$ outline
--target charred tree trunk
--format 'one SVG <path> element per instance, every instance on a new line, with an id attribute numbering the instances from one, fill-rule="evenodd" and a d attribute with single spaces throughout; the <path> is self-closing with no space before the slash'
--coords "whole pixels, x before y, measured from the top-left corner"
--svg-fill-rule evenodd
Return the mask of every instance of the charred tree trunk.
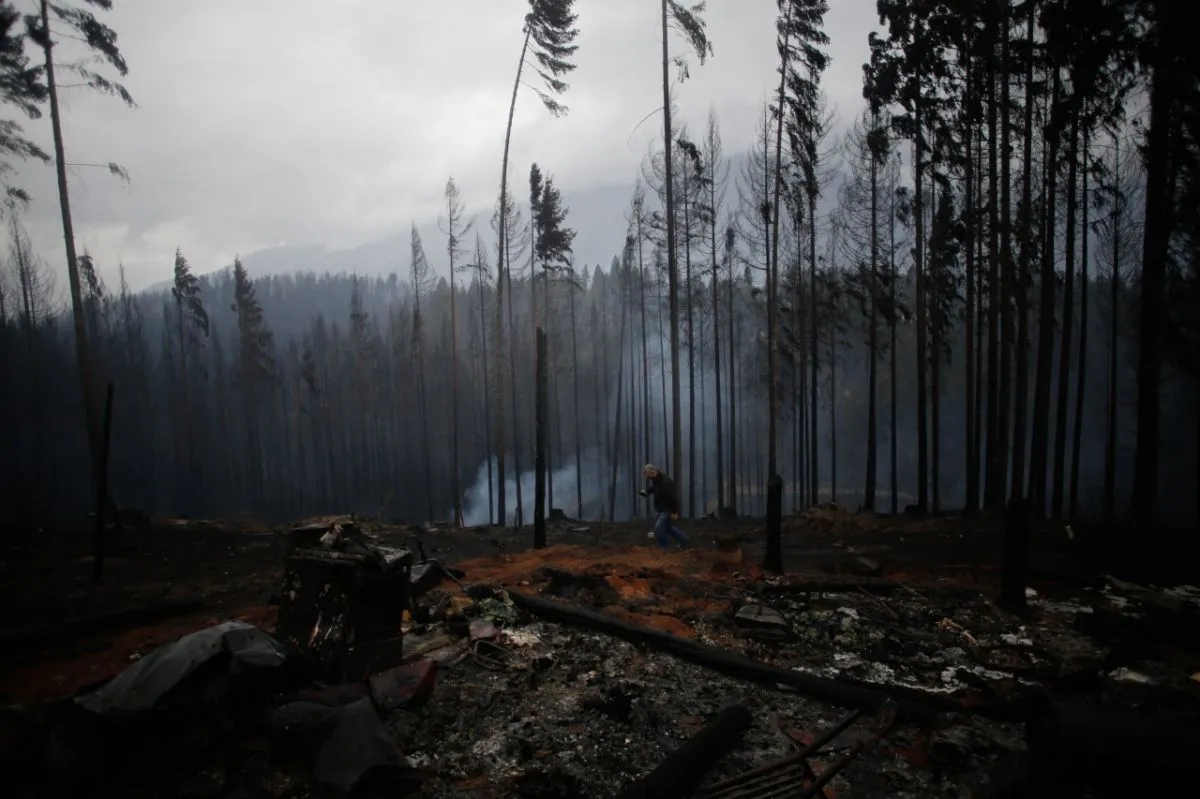
<path id="1" fill-rule="evenodd" d="M 581 451 L 583 447 L 581 428 L 581 410 L 579 396 L 579 363 L 577 337 L 577 328 L 575 298 L 575 288 L 572 284 L 568 286 L 569 307 L 571 330 L 572 367 L 575 465 L 576 471 L 575 481 L 576 487 L 576 518 L 583 518 L 582 486 L 583 480 Z"/>
<path id="2" fill-rule="evenodd" d="M 996 487 L 1002 484 L 1000 457 L 1001 445 L 998 439 L 1000 410 L 999 395 L 1001 387 L 999 378 L 1001 341 L 1000 334 L 1001 290 L 1000 235 L 1000 142 L 999 115 L 1000 99 L 997 95 L 997 81 L 1001 79 L 1002 64 L 998 63 L 997 47 L 1000 35 L 1000 22 L 999 3 L 993 3 L 988 12 L 987 94 L 988 178 L 988 277 L 987 356 L 986 453 L 984 487 L 984 505 L 989 510 L 997 511 L 1003 508 L 1002 490 Z"/>
<path id="3" fill-rule="evenodd" d="M 716 488 L 718 517 L 726 504 L 723 435 L 721 365 L 721 346 L 719 332 L 720 319 L 719 308 L 719 285 L 717 267 L 715 223 L 715 212 L 710 242 L 713 250 L 713 265 L 711 285 L 711 302 L 712 312 L 715 406 L 716 442 Z"/>
<path id="4" fill-rule="evenodd" d="M 1078 358 L 1076 368 L 1076 391 L 1074 415 L 1074 425 L 1069 493 L 1069 517 L 1075 519 L 1078 509 L 1079 480 L 1086 380 L 1086 367 L 1088 336 L 1088 310 L 1090 289 L 1089 274 L 1089 198 L 1088 175 L 1090 160 L 1088 135 L 1083 133 L 1082 159 L 1083 163 L 1080 198 L 1082 218 L 1081 223 L 1080 296 L 1080 325 Z"/>
<path id="5" fill-rule="evenodd" d="M 488 357 L 486 327 L 487 329 L 484 283 L 481 275 L 478 281 L 480 309 L 480 328 L 482 352 L 480 362 L 482 377 L 484 402 L 483 417 L 484 435 L 488 482 L 488 524 L 494 523 L 496 510 L 494 490 L 494 479 L 492 458 L 486 448 L 492 445 L 491 422 L 491 411 L 490 404 L 492 400 L 488 370 L 491 362 Z M 501 470 L 501 492 L 503 495 L 503 474 Z M 501 455 L 500 465 L 504 464 Z"/>
<path id="6" fill-rule="evenodd" d="M 809 441 L 811 464 L 809 471 L 811 496 L 810 504 L 816 506 L 819 502 L 820 480 L 818 393 L 819 367 L 818 297 L 817 283 L 816 232 L 816 194 L 810 191 L 808 197 L 809 252 L 810 274 L 809 284 L 810 290 L 810 324 L 809 401 L 810 405 L 809 412 L 810 422 Z"/>
<path id="7" fill-rule="evenodd" d="M 1183 31 L 1190 29 L 1178 15 L 1184 5 L 1178 0 L 1161 0 L 1156 6 L 1155 28 L 1160 38 L 1155 49 L 1150 95 L 1150 121 L 1146 147 L 1146 193 L 1140 305 L 1137 418 L 1137 431 L 1132 492 L 1132 515 L 1142 524 L 1150 525 L 1156 521 L 1159 465 L 1160 385 L 1164 328 L 1161 310 L 1165 296 L 1166 271 L 1172 228 L 1173 188 L 1169 179 L 1171 106 L 1181 94 L 1180 69 L 1176 63 L 1183 46 Z"/>
<path id="8" fill-rule="evenodd" d="M 690 197 L 691 193 L 686 167 L 682 172 L 684 194 L 683 201 L 684 238 L 683 242 L 685 270 L 684 299 L 686 303 L 686 315 L 689 385 L 688 390 L 688 467 L 686 471 L 688 476 L 688 493 L 687 508 L 688 518 L 695 518 L 695 500 L 697 492 L 696 443 L 696 415 L 695 368 L 696 348 L 694 323 L 693 280 L 691 264 L 691 237 L 692 230 Z"/>
<path id="9" fill-rule="evenodd" d="M 615 520 L 616 495 L 618 470 L 618 448 L 621 437 L 622 405 L 621 400 L 625 367 L 624 362 L 626 315 L 627 303 L 621 302 L 621 316 L 619 330 L 618 357 L 618 373 L 616 391 L 616 395 L 618 399 L 610 452 L 611 475 L 609 486 L 609 520 Z"/>
<path id="10" fill-rule="evenodd" d="M 1051 519 L 1058 520 L 1062 519 L 1065 487 L 1069 397 L 1071 348 L 1074 311 L 1074 281 L 1077 223 L 1077 189 L 1079 150 L 1079 129 L 1078 108 L 1072 111 L 1072 122 L 1069 141 L 1066 210 L 1066 231 L 1062 321 L 1059 353 L 1053 475 L 1051 505 Z"/>
<path id="11" fill-rule="evenodd" d="M 1115 520 L 1117 430 L 1118 390 L 1118 379 L 1119 313 L 1121 286 L 1120 278 L 1121 252 L 1121 218 L 1124 208 L 1124 200 L 1118 196 L 1112 214 L 1112 257 L 1110 284 L 1109 358 L 1107 402 L 1104 496 L 1104 507 L 1105 521 L 1111 523 Z M 1113 139 L 1114 164 L 1113 168 L 1114 184 L 1121 174 L 1120 138 L 1117 134 Z"/>
<path id="12" fill-rule="evenodd" d="M 1060 131 L 1053 117 L 1061 94 L 1061 78 L 1057 67 L 1051 67 L 1053 84 L 1051 101 L 1052 117 L 1047 133 L 1048 143 L 1045 215 L 1045 237 L 1040 279 L 1039 339 L 1038 344 L 1033 421 L 1031 442 L 1029 498 L 1031 512 L 1042 518 L 1046 511 L 1046 503 L 1051 375 L 1055 320 L 1054 302 L 1055 294 L 1055 247 L 1058 143 Z"/>
<path id="13" fill-rule="evenodd" d="M 642 207 L 638 205 L 635 221 L 636 226 L 639 279 L 642 363 L 643 441 L 644 458 L 651 458 L 651 426 L 652 419 L 650 397 L 650 378 L 648 352 L 648 340 L 646 310 L 646 284 L 643 246 L 645 235 L 643 225 Z M 647 496 L 643 509 L 648 517 L 651 511 L 651 499 Z"/>
<path id="14" fill-rule="evenodd" d="M 1020 266 L 1014 282 L 1014 303 L 1017 315 L 1015 384 L 1013 433 L 1012 438 L 1010 497 L 1021 498 L 1025 496 L 1025 470 L 1026 466 L 1029 374 L 1029 324 L 1028 287 L 1033 271 L 1033 202 L 1032 187 L 1033 165 L 1034 59 L 1026 56 L 1021 202 L 1022 210 L 1020 218 Z M 1027 42 L 1034 42 L 1036 4 L 1030 4 L 1026 27 Z"/>
<path id="15" fill-rule="evenodd" d="M 96 411 L 93 389 L 92 362 L 87 340 L 86 325 L 69 194 L 63 135 L 50 24 L 50 3 L 46 0 L 40 0 L 40 15 L 44 39 L 43 48 L 46 80 L 49 96 L 58 193 L 66 257 L 71 302 L 77 365 L 79 374 L 83 410 L 89 450 L 90 473 L 93 491 L 97 491 L 99 476 L 100 427 Z"/>
<path id="16" fill-rule="evenodd" d="M 898 401 L 897 378 L 898 337 L 896 308 L 897 302 L 896 286 L 898 278 L 895 256 L 896 248 L 895 233 L 896 218 L 895 187 L 891 187 L 889 203 L 889 269 L 890 279 L 889 300 L 893 311 L 889 318 L 890 336 L 890 387 L 889 391 L 890 415 L 890 473 L 891 513 L 896 514 L 899 508 L 898 430 Z"/>
<path id="17" fill-rule="evenodd" d="M 545 332 L 540 327 L 535 330 L 536 350 L 535 363 L 536 375 L 535 428 L 535 464 L 534 549 L 540 549 L 546 547 L 546 447 L 547 377 L 548 365 L 546 361 L 547 347 Z"/>
<path id="18" fill-rule="evenodd" d="M 1000 238 L 999 383 L 997 393 L 995 479 L 993 507 L 1006 507 L 1005 496 L 1009 473 L 1010 418 L 1012 402 L 1011 374 L 1013 361 L 1014 333 L 1012 305 L 1014 264 L 1012 250 L 1011 190 L 1012 186 L 1011 168 L 1013 157 L 1012 149 L 1010 37 L 1010 3 L 1006 0 L 1000 6 L 1001 53 L 1000 58 L 1001 103 L 1000 114 Z"/>
<path id="19" fill-rule="evenodd" d="M 667 0 L 662 0 L 661 6 L 662 48 L 662 82 L 664 125 L 665 210 L 667 239 L 668 301 L 670 318 L 672 447 L 671 452 L 677 485 L 684 485 L 682 454 L 682 418 L 679 350 L 680 346 L 679 331 L 678 271 L 676 245 L 676 227 L 673 178 L 674 163 L 673 159 L 672 122 L 669 73 L 669 17 Z"/>
<path id="20" fill-rule="evenodd" d="M 969 112 L 964 112 L 963 138 L 964 144 L 964 218 L 965 238 L 964 242 L 965 268 L 965 425 L 964 438 L 966 487 L 964 509 L 965 513 L 972 514 L 979 510 L 978 441 L 974 434 L 975 421 L 974 414 L 975 395 L 979 388 L 975 379 L 977 353 L 974 344 L 974 331 L 979 322 L 975 313 L 977 279 L 975 253 L 977 208 L 974 204 L 975 180 L 973 147 L 975 138 L 975 123 Z M 965 61 L 965 80 L 966 92 L 974 94 L 973 58 L 967 57 Z M 972 48 L 969 40 L 965 48 Z"/>
<path id="21" fill-rule="evenodd" d="M 878 360 L 878 317 L 879 295 L 878 206 L 878 158 L 873 150 L 870 154 L 870 256 L 869 295 L 868 386 L 868 406 L 866 472 L 863 502 L 863 509 L 874 512 L 877 477 L 878 440 L 877 429 Z"/>
<path id="22" fill-rule="evenodd" d="M 507 298 L 508 324 L 510 343 L 510 364 L 509 372 L 511 383 L 513 439 L 513 452 L 515 487 L 515 526 L 520 527 L 524 521 L 524 514 L 522 483 L 522 461 L 521 456 L 522 442 L 519 417 L 517 410 L 518 401 L 517 348 L 513 308 L 513 288 L 511 274 L 511 264 L 506 270 L 506 277 L 508 292 Z"/>
<path id="23" fill-rule="evenodd" d="M 917 421 L 918 469 L 918 508 L 923 513 L 929 509 L 929 474 L 927 386 L 926 354 L 928 349 L 927 334 L 928 317 L 924 255 L 925 240 L 924 221 L 924 154 L 919 134 L 915 143 L 914 184 L 914 217 L 916 242 L 915 249 L 917 336 L 916 356 L 918 417 Z M 916 131 L 922 131 L 921 110 L 919 106 L 916 112 Z"/>
<path id="24" fill-rule="evenodd" d="M 729 403 L 729 487 L 728 505 L 737 508 L 739 496 L 738 470 L 737 403 L 736 379 L 737 345 L 734 306 L 735 283 L 732 260 L 730 264 L 727 298 L 727 315 L 729 354 L 729 377 L 728 381 Z"/>
<path id="25" fill-rule="evenodd" d="M 505 347 L 503 333 L 504 326 L 503 309 L 505 294 L 506 275 L 501 265 L 498 266 L 496 278 L 496 292 L 494 376 L 496 412 L 496 449 L 498 490 L 495 507 L 495 522 L 504 526 L 507 522 L 506 457 L 505 425 L 505 391 L 503 383 Z M 514 476 L 519 483 L 519 473 Z"/>

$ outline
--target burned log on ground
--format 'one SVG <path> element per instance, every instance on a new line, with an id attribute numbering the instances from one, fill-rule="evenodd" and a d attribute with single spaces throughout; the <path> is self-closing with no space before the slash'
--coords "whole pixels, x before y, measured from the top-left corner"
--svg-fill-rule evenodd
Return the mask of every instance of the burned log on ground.
<path id="1" fill-rule="evenodd" d="M 724 755 L 739 743 L 751 724 L 751 714 L 744 706 L 734 705 L 720 712 L 702 729 L 665 759 L 659 766 L 618 795 L 618 799 L 659 799 L 663 797 L 681 797 L 690 796 L 708 770 Z"/>
<path id="2" fill-rule="evenodd" d="M 876 711 L 889 699 L 896 704 L 898 714 L 913 723 L 930 723 L 939 713 L 952 712 L 990 714 L 1006 709 L 984 706 L 970 707 L 948 698 L 898 686 L 847 682 L 765 664 L 742 655 L 693 642 L 668 633 L 624 621 L 603 612 L 511 592 L 510 597 L 517 607 L 545 620 L 575 626 L 616 637 L 663 652 L 724 674 L 769 685 L 788 687 L 815 699 L 844 707 Z"/>

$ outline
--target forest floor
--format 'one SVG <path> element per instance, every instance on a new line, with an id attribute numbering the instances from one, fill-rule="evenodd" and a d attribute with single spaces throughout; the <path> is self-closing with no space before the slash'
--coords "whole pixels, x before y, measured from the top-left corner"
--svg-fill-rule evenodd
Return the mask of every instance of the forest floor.
<path id="1" fill-rule="evenodd" d="M 887 517 L 823 508 L 784 518 L 786 579 L 763 576 L 761 564 L 765 533 L 763 520 L 694 520 L 682 524 L 694 543 L 688 551 L 660 551 L 646 538 L 651 523 L 608 524 L 568 521 L 551 524 L 547 550 L 533 552 L 531 529 L 427 530 L 418 536 L 425 555 L 461 569 L 464 584 L 502 588 L 501 598 L 547 597 L 797 673 L 875 685 L 958 703 L 957 723 L 898 725 L 877 745 L 866 746 L 871 732 L 859 722 L 812 759 L 817 772 L 860 742 L 866 750 L 831 786 L 838 796 L 966 796 L 983 771 L 1025 749 L 1021 726 L 1014 719 L 974 714 L 972 708 L 1020 701 L 1039 692 L 1138 707 L 1153 714 L 1200 718 L 1200 636 L 1195 635 L 1200 599 L 1186 588 L 1165 592 L 1089 575 L 1072 552 L 1072 533 L 1060 528 L 1035 533 L 1027 616 L 1014 616 L 996 606 L 1002 545 L 1000 519 Z M 650 770 L 724 706 L 741 702 L 754 716 L 744 744 L 715 767 L 708 783 L 785 757 L 833 725 L 847 710 L 806 692 L 756 685 L 608 635 L 521 614 L 491 637 L 501 664 L 477 657 L 466 642 L 450 641 L 431 654 L 440 664 L 430 701 L 385 719 L 408 764 L 428 777 L 422 796 L 606 797 Z M 286 540 L 282 530 L 243 519 L 208 522 L 159 521 L 111 534 L 101 585 L 92 582 L 91 532 L 87 527 L 46 529 L 24 547 L 8 546 L 0 560 L 0 705 L 42 706 L 107 681 L 159 646 L 231 618 L 273 630 Z M 277 763 L 249 765 L 251 754 L 213 783 L 212 768 L 168 794 L 188 796 L 309 796 L 307 783 Z M 389 547 L 412 545 L 411 530 L 365 523 L 360 528 Z M 470 605 L 460 585 L 448 580 L 423 601 Z M 1153 642 L 1145 634 L 1149 612 L 1181 620 L 1157 624 Z M 436 626 L 406 639 L 405 650 L 440 633 Z M 0 763 L 6 759 L 6 724 L 0 719 Z M 128 789 L 124 795 L 160 795 Z"/>

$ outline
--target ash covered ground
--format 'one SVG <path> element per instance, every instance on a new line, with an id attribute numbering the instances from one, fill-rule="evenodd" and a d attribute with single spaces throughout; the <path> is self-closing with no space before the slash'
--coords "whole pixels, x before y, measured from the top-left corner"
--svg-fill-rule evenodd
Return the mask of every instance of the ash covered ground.
<path id="1" fill-rule="evenodd" d="M 1024 613 L 998 607 L 998 532 L 985 521 L 890 519 L 826 508 L 786 519 L 786 576 L 770 577 L 761 572 L 762 522 L 698 522 L 689 526 L 698 547 L 665 553 L 647 545 L 644 523 L 612 527 L 570 521 L 553 527 L 549 549 L 532 552 L 524 539 L 504 530 L 399 529 L 360 523 L 366 541 L 383 552 L 409 546 L 457 573 L 424 588 L 403 620 L 404 662 L 433 676 L 421 688 L 382 703 L 372 682 L 282 684 L 259 698 L 258 713 L 215 726 L 216 749 L 169 727 L 154 737 L 163 746 L 218 753 L 189 764 L 168 786 L 145 774 L 120 782 L 127 796 L 317 796 L 333 791 L 313 770 L 321 757 L 282 743 L 272 721 L 296 701 L 339 710 L 369 697 L 376 750 L 418 796 L 609 797 L 650 772 L 726 707 L 743 704 L 752 720 L 740 742 L 711 762 L 703 786 L 780 760 L 806 746 L 852 710 L 812 686 L 739 678 L 618 634 L 544 620 L 522 608 L 522 598 L 556 603 L 815 681 L 817 685 L 864 687 L 937 707 L 936 720 L 900 720 L 876 740 L 870 711 L 809 759 L 818 775 L 854 749 L 856 756 L 827 786 L 829 796 L 978 796 L 990 773 L 1028 756 L 1022 707 L 1050 695 L 1193 726 L 1200 713 L 1199 593 L 1187 586 L 1148 586 L 1090 573 L 1056 551 L 1038 552 Z M 55 548 L 5 560 L 3 634 L 21 646 L 4 648 L 0 671 L 10 712 L 1 726 L 6 733 L 29 724 L 50 735 L 59 723 L 88 726 L 67 698 L 85 696 L 165 645 L 232 618 L 270 634 L 275 630 L 287 531 L 249 523 L 161 523 L 124 534 L 107 561 L 107 582 L 93 587 L 85 539 L 60 533 Z M 0 736 L 0 755 L 15 758 L 11 737 Z M 33 780 L 36 757 L 17 770 Z"/>

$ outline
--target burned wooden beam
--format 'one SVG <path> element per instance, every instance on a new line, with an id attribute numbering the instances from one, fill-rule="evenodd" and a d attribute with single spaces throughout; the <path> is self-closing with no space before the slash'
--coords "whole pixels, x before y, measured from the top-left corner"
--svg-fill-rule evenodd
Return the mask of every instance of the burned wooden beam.
<path id="1" fill-rule="evenodd" d="M 749 710 L 739 704 L 722 710 L 702 729 L 678 748 L 653 770 L 620 793 L 616 799 L 660 799 L 664 797 L 685 797 L 691 795 L 707 771 L 723 756 L 739 743 L 751 724 L 752 719 Z"/>
<path id="2" fill-rule="evenodd" d="M 895 686 L 847 682 L 765 664 L 742 655 L 690 641 L 668 633 L 624 621 L 607 614 L 586 608 L 510 592 L 513 603 L 519 608 L 546 620 L 579 627 L 643 645 L 733 677 L 775 686 L 786 686 L 815 699 L 843 707 L 876 711 L 888 700 L 895 702 L 898 714 L 910 722 L 927 723 L 943 712 L 986 713 L 989 707 L 972 708 L 940 695 L 916 696 L 920 692 Z"/>

